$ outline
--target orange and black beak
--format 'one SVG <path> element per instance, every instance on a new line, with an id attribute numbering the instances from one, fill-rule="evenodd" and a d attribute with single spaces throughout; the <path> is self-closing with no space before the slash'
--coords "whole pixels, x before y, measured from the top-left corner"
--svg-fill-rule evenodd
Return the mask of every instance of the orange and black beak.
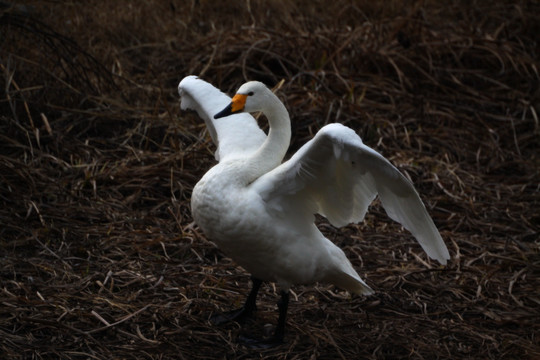
<path id="1" fill-rule="evenodd" d="M 231 103 L 221 111 L 214 115 L 214 119 L 218 119 L 224 117 L 243 111 L 245 106 L 246 100 L 248 95 L 240 94 L 236 94 L 232 99 Z"/>

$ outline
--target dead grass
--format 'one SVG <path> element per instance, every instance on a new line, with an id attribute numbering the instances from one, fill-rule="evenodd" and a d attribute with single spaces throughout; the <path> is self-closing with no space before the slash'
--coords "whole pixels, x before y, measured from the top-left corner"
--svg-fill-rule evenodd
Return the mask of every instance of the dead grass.
<path id="1" fill-rule="evenodd" d="M 434 358 L 534 359 L 540 357 L 539 167 L 539 5 L 535 2 L 439 2 L 419 1 L 404 7 L 398 1 L 383 4 L 339 1 L 327 2 L 212 2 L 208 1 L 102 2 L 29 2 L 0 10 L 0 67 L 2 91 L 0 99 L 0 353 L 6 358 L 49 359 L 201 359 L 214 358 L 331 359 Z M 408 233 L 388 221 L 382 209 L 375 205 L 364 223 L 337 230 L 320 220 L 324 233 L 342 247 L 377 294 L 369 298 L 351 297 L 330 286 L 294 287 L 286 345 L 259 354 L 236 344 L 239 326 L 212 327 L 207 320 L 210 313 L 242 304 L 249 278 L 206 239 L 192 223 L 188 204 L 192 187 L 212 163 L 212 146 L 198 117 L 178 111 L 177 83 L 187 74 L 197 74 L 230 93 L 248 78 L 273 84 L 286 79 L 279 94 L 292 114 L 294 151 L 326 123 L 337 121 L 356 129 L 365 142 L 387 156 L 413 179 L 451 251 L 452 260 L 445 269 L 428 260 Z M 276 290 L 268 284 L 262 291 L 255 331 L 265 323 L 275 323 Z"/>

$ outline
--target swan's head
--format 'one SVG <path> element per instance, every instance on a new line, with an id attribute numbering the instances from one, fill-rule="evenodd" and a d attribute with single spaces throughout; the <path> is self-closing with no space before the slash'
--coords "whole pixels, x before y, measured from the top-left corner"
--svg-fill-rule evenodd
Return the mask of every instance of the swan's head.
<path id="1" fill-rule="evenodd" d="M 256 81 L 251 81 L 244 84 L 240 87 L 229 105 L 221 111 L 214 115 L 214 118 L 217 119 L 241 112 L 249 112 L 264 111 L 263 107 L 267 102 L 266 97 L 271 92 L 263 83 Z"/>

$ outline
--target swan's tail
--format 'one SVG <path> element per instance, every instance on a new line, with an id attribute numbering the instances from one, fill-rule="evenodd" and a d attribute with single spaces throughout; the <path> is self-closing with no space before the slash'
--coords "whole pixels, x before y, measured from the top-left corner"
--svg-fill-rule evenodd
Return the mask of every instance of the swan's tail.
<path id="1" fill-rule="evenodd" d="M 374 292 L 359 276 L 342 250 L 336 246 L 329 240 L 325 238 L 328 252 L 327 263 L 327 267 L 323 277 L 323 281 L 335 285 L 340 288 L 348 291 L 351 293 L 362 295 L 372 295 Z"/>
<path id="2" fill-rule="evenodd" d="M 354 276 L 345 272 L 339 269 L 335 274 L 328 279 L 328 282 L 332 283 L 338 287 L 353 293 L 361 295 L 370 295 L 375 292 L 361 279 L 358 276 Z"/>

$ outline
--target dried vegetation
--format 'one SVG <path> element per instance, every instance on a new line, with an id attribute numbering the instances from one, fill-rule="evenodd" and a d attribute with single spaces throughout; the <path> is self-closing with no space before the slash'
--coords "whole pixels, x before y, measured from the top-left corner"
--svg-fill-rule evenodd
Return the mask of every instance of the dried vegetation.
<path id="1" fill-rule="evenodd" d="M 536 1 L 488 1 L 416 2 L 320 1 L 169 1 L 20 2 L 0 9 L 0 353 L 2 358 L 49 359 L 203 359 L 212 358 L 329 359 L 436 358 L 531 359 L 540 358 L 539 156 L 540 68 L 540 8 Z M 342 247 L 377 294 L 369 298 L 351 297 L 326 284 L 294 288 L 286 345 L 258 353 L 235 343 L 240 326 L 212 327 L 207 320 L 210 314 L 242 304 L 249 278 L 206 239 L 192 223 L 189 210 L 190 191 L 200 176 L 212 165 L 212 145 L 198 116 L 179 111 L 176 87 L 181 77 L 195 73 L 230 93 L 247 79 L 260 79 L 272 86 L 285 79 L 279 94 L 292 114 L 294 151 L 327 122 L 339 121 L 357 130 L 365 142 L 387 156 L 413 179 L 450 249 L 452 261 L 444 268 L 429 260 L 408 233 L 389 221 L 376 204 L 364 223 L 337 230 L 319 219 L 324 232 Z M 265 323 L 275 323 L 276 288 L 266 285 L 261 295 L 257 322 L 247 326 L 257 330 Z"/>

